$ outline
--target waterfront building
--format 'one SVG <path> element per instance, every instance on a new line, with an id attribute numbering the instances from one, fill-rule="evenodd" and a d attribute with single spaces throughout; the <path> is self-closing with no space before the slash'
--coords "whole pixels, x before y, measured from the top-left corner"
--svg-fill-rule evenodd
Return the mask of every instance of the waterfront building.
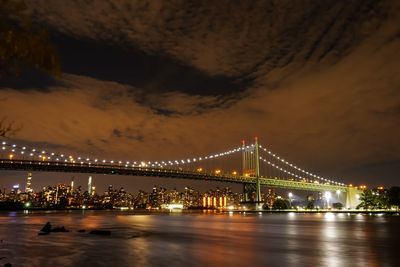
<path id="1" fill-rule="evenodd" d="M 31 188 L 32 178 L 32 173 L 28 173 L 27 180 L 26 179 L 25 193 L 32 193 L 33 191 L 32 186 Z"/>

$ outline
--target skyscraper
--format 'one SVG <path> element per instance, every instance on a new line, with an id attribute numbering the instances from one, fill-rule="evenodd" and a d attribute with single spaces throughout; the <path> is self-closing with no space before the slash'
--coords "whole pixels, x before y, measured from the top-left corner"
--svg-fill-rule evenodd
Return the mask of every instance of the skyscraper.
<path id="1" fill-rule="evenodd" d="M 33 190 L 31 187 L 32 173 L 28 173 L 26 184 L 25 191 L 26 193 L 30 193 L 34 191 Z"/>
<path id="2" fill-rule="evenodd" d="M 91 195 L 92 193 L 92 176 L 89 176 L 88 181 L 88 194 Z"/>
<path id="3" fill-rule="evenodd" d="M 73 192 L 74 188 L 74 177 L 72 177 L 71 180 L 71 192 Z"/>

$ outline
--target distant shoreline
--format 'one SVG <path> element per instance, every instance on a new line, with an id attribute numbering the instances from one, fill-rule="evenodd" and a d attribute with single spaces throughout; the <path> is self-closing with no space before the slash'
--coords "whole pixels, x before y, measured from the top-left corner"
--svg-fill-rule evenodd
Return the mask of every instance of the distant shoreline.
<path id="1" fill-rule="evenodd" d="M 348 214 L 348 213 L 355 214 L 387 214 L 400 215 L 400 211 L 372 210 L 233 210 L 230 212 L 241 213 L 260 213 L 258 212 L 265 213 L 317 213 L 329 213 Z"/>
<path id="2" fill-rule="evenodd" d="M 396 215 L 400 215 L 400 211 L 392 210 L 252 210 L 248 209 L 244 210 L 230 210 L 208 209 L 184 209 L 179 211 L 159 210 L 135 209 L 131 210 L 109 209 L 88 209 L 74 208 L 62 209 L 34 208 L 27 209 L 1 209 L 0 214 L 10 212 L 26 212 L 30 213 L 41 212 L 73 212 L 77 211 L 88 212 L 94 212 L 98 211 L 103 212 L 133 213 L 144 214 L 142 213 L 151 214 L 159 214 L 178 213 L 182 213 L 186 214 L 191 213 L 204 213 L 209 214 L 220 213 L 261 213 L 265 214 L 272 213 L 283 213 L 314 214 L 322 213 L 349 214 L 379 214 Z"/>

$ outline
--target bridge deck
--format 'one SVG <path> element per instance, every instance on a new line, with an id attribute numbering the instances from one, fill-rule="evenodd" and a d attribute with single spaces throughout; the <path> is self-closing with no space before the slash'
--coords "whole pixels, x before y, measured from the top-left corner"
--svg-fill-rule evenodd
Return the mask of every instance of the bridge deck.
<path id="1" fill-rule="evenodd" d="M 257 178 L 253 177 L 218 175 L 202 172 L 195 172 L 176 169 L 140 167 L 127 167 L 123 165 L 83 164 L 78 163 L 43 161 L 16 160 L 0 159 L 0 169 L 5 170 L 37 171 L 52 172 L 88 173 L 114 175 L 139 176 L 145 176 L 167 178 L 189 179 L 193 180 L 214 181 L 236 183 L 246 184 L 251 183 L 256 183 Z M 261 177 L 260 184 L 264 186 L 292 189 L 306 190 L 311 191 L 334 191 L 339 190 L 344 192 L 347 191 L 347 187 L 343 186 L 327 184 L 313 183 L 290 180 Z"/>

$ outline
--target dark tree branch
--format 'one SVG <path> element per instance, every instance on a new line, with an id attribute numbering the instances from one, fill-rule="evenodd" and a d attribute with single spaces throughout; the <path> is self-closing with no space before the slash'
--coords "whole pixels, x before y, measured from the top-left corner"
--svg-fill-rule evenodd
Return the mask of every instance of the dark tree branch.
<path id="1" fill-rule="evenodd" d="M 6 118 L 4 116 L 1 120 L 0 118 L 0 137 L 8 137 L 13 135 L 21 129 L 21 127 L 16 127 L 14 122 L 8 122 Z"/>
<path id="2" fill-rule="evenodd" d="M 47 30 L 33 22 L 31 15 L 27 13 L 25 3 L 21 0 L 0 0 L 0 81 L 9 77 L 17 77 L 27 69 L 35 69 L 44 71 L 50 75 L 56 77 L 61 76 L 61 68 L 57 52 L 50 40 Z"/>

